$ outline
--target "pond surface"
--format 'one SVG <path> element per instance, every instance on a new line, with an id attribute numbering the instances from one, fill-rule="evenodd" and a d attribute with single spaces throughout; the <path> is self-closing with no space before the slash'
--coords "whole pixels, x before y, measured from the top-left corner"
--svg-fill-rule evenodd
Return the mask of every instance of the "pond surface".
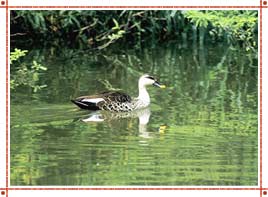
<path id="1" fill-rule="evenodd" d="M 171 42 L 154 47 L 147 47 L 140 49 L 111 49 L 96 53 L 76 49 L 62 48 L 31 49 L 26 57 L 20 61 L 28 65 L 34 60 L 47 67 L 47 71 L 42 71 L 39 83 L 48 86 L 34 93 L 31 88 L 24 86 L 11 90 L 11 123 L 10 127 L 11 147 L 11 185 L 52 185 L 103 186 L 169 186 L 258 185 L 258 98 L 257 94 L 258 70 L 255 54 L 247 54 L 243 51 L 218 44 L 202 47 L 191 46 L 185 47 Z M 167 86 L 165 90 L 152 87 L 148 88 L 151 99 L 150 108 L 131 115 L 101 114 L 106 120 L 99 122 L 86 121 L 92 116 L 90 111 L 80 110 L 70 102 L 71 98 L 83 95 L 92 94 L 112 88 L 122 90 L 135 97 L 138 93 L 137 84 L 139 76 L 145 73 L 149 73 L 159 79 L 159 81 Z M 11 76 L 15 69 L 11 67 Z"/>

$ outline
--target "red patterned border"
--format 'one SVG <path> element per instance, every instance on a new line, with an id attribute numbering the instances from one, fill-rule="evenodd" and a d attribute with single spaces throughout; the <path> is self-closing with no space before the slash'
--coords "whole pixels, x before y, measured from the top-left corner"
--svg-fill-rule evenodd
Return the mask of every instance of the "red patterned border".
<path id="1" fill-rule="evenodd" d="M 11 9 L 36 9 L 40 8 L 55 9 L 87 9 L 126 9 L 124 8 L 133 9 L 162 9 L 160 8 L 167 9 L 178 8 L 182 9 L 186 8 L 187 9 L 216 9 L 220 8 L 225 9 L 225 8 L 230 9 L 254 9 L 267 8 L 268 6 L 263 6 L 262 4 L 259 6 L 0 6 L 1 7 L 7 7 Z"/>
<path id="2" fill-rule="evenodd" d="M 262 23 L 262 8 L 268 8 L 266 1 L 262 2 L 262 0 L 260 0 L 260 6 L 8 6 L 8 0 L 6 0 L 4 6 L 0 6 L 0 8 L 6 8 L 6 188 L 0 188 L 0 190 L 5 190 L 6 197 L 8 197 L 8 191 L 11 190 L 260 190 L 260 197 L 267 194 L 267 192 L 263 190 L 268 190 L 268 188 L 263 188 L 262 185 L 263 177 L 262 170 L 263 169 L 262 162 L 262 98 L 262 48 L 262 32 L 263 28 Z M 226 188 L 222 187 L 184 187 L 186 188 L 180 187 L 141 187 L 142 188 L 134 187 L 84 187 L 43 187 L 9 187 L 9 134 L 8 136 L 9 128 L 9 88 L 9 65 L 8 60 L 9 50 L 8 46 L 9 40 L 9 9 L 44 9 L 49 9 L 126 9 L 124 8 L 133 9 L 216 9 L 220 8 L 225 9 L 259 9 L 260 19 L 260 36 L 259 40 L 260 48 L 260 76 L 259 80 L 260 84 L 259 88 L 260 94 L 259 96 L 260 108 L 259 116 L 260 120 L 260 127 L 259 125 L 260 133 L 260 153 L 260 162 L 259 187 L 230 187 Z"/>
<path id="3" fill-rule="evenodd" d="M 263 63 L 262 60 L 263 47 L 262 36 L 263 26 L 262 22 L 263 16 L 263 11 L 261 7 L 260 10 L 260 79 L 259 77 L 260 83 L 260 90 L 259 88 L 260 94 L 260 99 L 259 97 L 260 105 L 260 140 L 260 176 L 259 174 L 260 180 L 260 188 L 263 189 L 263 176 L 262 171 L 263 173 L 262 158 L 263 160 L 262 155 L 263 142 L 262 135 L 262 125 L 263 121 L 262 112 L 262 67 Z M 260 0 L 260 4 L 262 7 L 262 4 L 267 4 L 267 1 L 262 2 L 262 0 Z M 260 196 L 262 197 L 263 193 L 261 189 L 260 192 Z M 265 191 L 265 196 L 267 193 L 267 191 Z"/>
<path id="4" fill-rule="evenodd" d="M 84 187 L 86 188 L 80 187 L 36 187 L 30 188 L 32 187 L 20 187 L 22 188 L 16 187 L 12 187 L 14 188 L 0 188 L 0 190 L 187 190 L 232 190 L 236 191 L 243 190 L 268 190 L 268 188 L 253 187 L 245 188 L 247 187 L 242 188 L 238 188 L 233 187 L 235 188 L 228 187 L 230 188 L 218 187 L 210 187 L 212 188 L 206 187 L 208 188 L 202 187 L 185 187 L 187 188 L 179 187 L 173 187 L 175 188 L 169 187 L 124 187 L 102 187 L 104 188 L 98 187 Z"/>
<path id="5" fill-rule="evenodd" d="M 9 15 L 8 0 L 6 0 L 6 38 L 6 197 L 8 197 L 9 175 L 9 134 L 8 136 L 9 128 L 9 107 L 8 109 L 9 103 L 9 74 L 9 60 L 8 62 L 9 56 Z"/>

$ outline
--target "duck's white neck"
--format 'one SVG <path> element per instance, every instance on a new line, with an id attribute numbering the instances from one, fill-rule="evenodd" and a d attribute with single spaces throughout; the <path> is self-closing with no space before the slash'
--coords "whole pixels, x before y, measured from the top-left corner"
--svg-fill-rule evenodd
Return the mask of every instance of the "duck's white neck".
<path id="1" fill-rule="evenodd" d="M 139 84 L 139 94 L 138 99 L 149 105 L 150 103 L 150 98 L 145 86 L 146 85 L 144 85 L 140 83 Z"/>

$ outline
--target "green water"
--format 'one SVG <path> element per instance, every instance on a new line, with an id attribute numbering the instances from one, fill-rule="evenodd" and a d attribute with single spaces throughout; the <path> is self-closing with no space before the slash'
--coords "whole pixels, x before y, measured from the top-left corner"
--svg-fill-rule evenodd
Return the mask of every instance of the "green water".
<path id="1" fill-rule="evenodd" d="M 28 185 L 127 186 L 153 185 L 169 186 L 258 185 L 258 106 L 257 89 L 258 73 L 257 60 L 250 54 L 218 44 L 201 48 L 194 46 L 185 47 L 172 42 L 168 44 L 140 49 L 112 49 L 96 53 L 75 49 L 61 48 L 31 49 L 23 60 L 26 64 L 35 60 L 49 69 L 42 72 L 40 83 L 48 86 L 35 93 L 27 86 L 11 89 L 11 122 L 10 127 L 11 147 L 10 166 L 11 185 Z M 139 114 L 123 117 L 105 113 L 105 122 L 84 122 L 92 112 L 80 110 L 70 102 L 70 99 L 82 95 L 97 93 L 108 88 L 107 81 L 115 88 L 119 88 L 133 96 L 138 96 L 137 81 L 140 75 L 146 73 L 150 73 L 166 85 L 166 89 L 149 88 L 151 100 L 150 108 Z M 11 67 L 11 75 L 15 70 Z"/>

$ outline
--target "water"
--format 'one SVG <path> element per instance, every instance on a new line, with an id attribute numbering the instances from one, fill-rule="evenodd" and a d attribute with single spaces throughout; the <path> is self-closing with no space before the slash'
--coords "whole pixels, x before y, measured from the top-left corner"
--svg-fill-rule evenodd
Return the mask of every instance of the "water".
<path id="1" fill-rule="evenodd" d="M 171 186 L 258 185 L 258 123 L 257 108 L 258 104 L 257 93 L 257 61 L 252 54 L 247 55 L 242 51 L 217 44 L 200 48 L 193 46 L 184 47 L 173 42 L 155 47 L 146 47 L 140 50 L 128 49 L 110 49 L 97 53 L 65 48 L 60 49 L 51 48 L 30 50 L 28 56 L 20 61 L 29 65 L 34 59 L 49 69 L 42 72 L 39 82 L 48 86 L 35 93 L 29 87 L 25 86 L 11 90 L 11 123 L 10 127 L 11 147 L 11 185 L 52 185 L 103 186 L 155 186 Z M 70 99 L 82 95 L 97 93 L 108 88 L 121 89 L 133 96 L 137 96 L 137 81 L 140 75 L 148 72 L 168 87 L 164 90 L 150 87 L 151 104 L 149 109 L 130 115 L 99 114 L 106 120 L 99 122 L 87 122 L 91 112 L 80 110 L 70 102 Z M 11 67 L 11 76 L 15 71 Z"/>

